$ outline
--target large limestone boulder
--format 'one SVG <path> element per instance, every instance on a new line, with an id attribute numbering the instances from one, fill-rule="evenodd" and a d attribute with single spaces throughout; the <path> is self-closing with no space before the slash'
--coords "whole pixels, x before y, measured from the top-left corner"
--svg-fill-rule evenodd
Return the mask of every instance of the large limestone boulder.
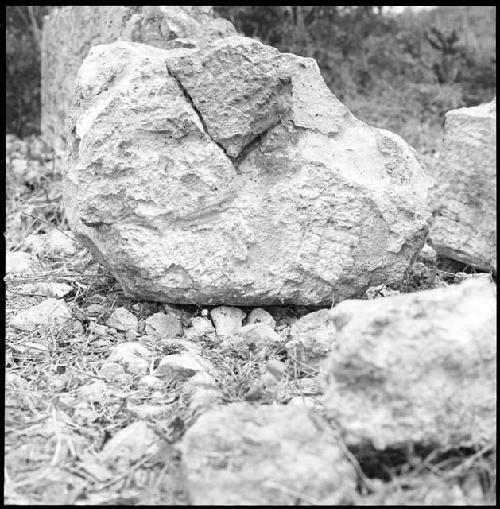
<path id="1" fill-rule="evenodd" d="M 332 316 L 336 329 L 335 346 L 322 367 L 323 375 L 324 403 L 343 432 L 345 441 L 352 446 L 371 444 L 378 448 L 399 447 L 410 442 L 451 448 L 480 446 L 493 442 L 496 436 L 496 285 L 486 278 L 474 278 L 459 285 L 369 301 L 350 300 L 340 303 L 333 311 Z"/>
<path id="2" fill-rule="evenodd" d="M 445 118 L 445 133 L 443 149 L 436 168 L 436 185 L 431 194 L 435 218 L 430 235 L 434 249 L 441 255 L 476 267 L 483 270 L 496 270 L 497 264 L 496 217 L 496 98 L 491 103 L 483 104 L 476 107 L 456 109 L 448 112 Z"/>
<path id="3" fill-rule="evenodd" d="M 355 472 L 331 430 L 313 419 L 305 406 L 257 406 L 247 403 L 234 403 L 213 409 L 200 416 L 184 436 L 181 443 L 182 459 L 189 501 L 194 505 L 296 505 L 309 504 L 334 505 L 352 502 L 355 494 Z"/>
<path id="4" fill-rule="evenodd" d="M 42 37 L 41 52 L 41 97 L 42 113 L 41 126 L 44 139 L 59 154 L 64 153 L 66 146 L 65 119 L 70 105 L 75 79 L 79 68 L 92 46 L 122 40 L 142 43 L 162 48 L 191 47 L 222 37 L 237 34 L 231 23 L 222 18 L 214 18 L 212 8 L 208 6 L 94 6 L 64 6 L 53 10 L 45 19 Z"/>
<path id="5" fill-rule="evenodd" d="M 201 48 L 166 50 L 125 42 L 93 48 L 79 71 L 68 133 L 70 145 L 65 186 L 66 211 L 71 228 L 117 278 L 126 293 L 142 299 L 199 304 L 266 305 L 286 304 L 321 305 L 362 294 L 371 284 L 399 284 L 411 262 L 424 243 L 430 214 L 426 204 L 429 183 L 411 148 L 398 136 L 388 131 L 373 128 L 356 119 L 327 89 L 314 60 L 281 53 L 252 39 L 231 36 Z"/>

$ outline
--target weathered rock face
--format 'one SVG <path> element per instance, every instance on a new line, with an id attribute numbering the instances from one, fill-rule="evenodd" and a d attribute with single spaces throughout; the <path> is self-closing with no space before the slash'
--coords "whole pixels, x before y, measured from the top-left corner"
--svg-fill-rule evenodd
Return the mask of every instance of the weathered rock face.
<path id="1" fill-rule="evenodd" d="M 70 106 L 75 79 L 79 68 L 92 46 L 123 40 L 142 43 L 162 48 L 191 47 L 222 37 L 237 34 L 230 21 L 220 18 L 214 18 L 212 8 L 208 6 L 95 6 L 66 6 L 55 9 L 45 20 L 43 32 L 41 54 L 42 78 L 41 96 L 42 110 L 42 133 L 47 143 L 59 153 L 64 153 L 66 146 L 65 118 Z"/>
<path id="2" fill-rule="evenodd" d="M 440 445 L 445 448 L 480 446 L 495 440 L 496 432 L 496 286 L 485 278 L 476 278 L 455 286 L 369 301 L 343 301 L 333 310 L 332 317 L 337 328 L 335 346 L 322 368 L 325 394 L 324 403 L 345 434 L 345 440 L 350 445 L 360 445 L 371 442 L 376 448 L 397 447 L 409 442 Z"/>
<path id="3" fill-rule="evenodd" d="M 462 108 L 450 111 L 446 114 L 444 146 L 436 171 L 436 185 L 431 193 L 432 206 L 436 217 L 430 235 L 434 248 L 439 254 L 485 270 L 496 270 L 497 264 L 496 217 L 496 98 L 493 102 L 470 108 Z"/>
<path id="4" fill-rule="evenodd" d="M 370 284 L 398 284 L 423 243 L 428 227 L 427 191 L 429 184 L 411 148 L 398 136 L 360 123 L 327 89 L 313 60 L 279 52 L 256 41 L 241 37 L 228 37 L 202 48 L 165 50 L 124 42 L 93 48 L 79 71 L 69 128 L 70 146 L 65 192 L 66 211 L 72 229 L 117 278 L 126 292 L 139 298 L 181 303 L 252 305 L 294 304 L 321 305 L 362 294 Z"/>
<path id="5" fill-rule="evenodd" d="M 328 355 L 332 348 L 334 348 L 335 334 L 335 326 L 332 317 L 332 310 L 323 309 L 319 311 L 307 314 L 292 325 L 290 331 L 290 339 L 286 345 L 286 349 L 289 355 L 300 362 L 304 365 L 314 368 L 318 368 Z"/>
<path id="6" fill-rule="evenodd" d="M 301 502 L 332 505 L 353 501 L 355 485 L 355 473 L 330 430 L 323 430 L 311 419 L 306 408 L 293 406 L 256 406 L 246 403 L 233 403 L 210 411 L 200 416 L 193 426 L 187 431 L 182 440 L 182 458 L 189 498 L 192 504 L 225 505 L 293 505 Z"/>

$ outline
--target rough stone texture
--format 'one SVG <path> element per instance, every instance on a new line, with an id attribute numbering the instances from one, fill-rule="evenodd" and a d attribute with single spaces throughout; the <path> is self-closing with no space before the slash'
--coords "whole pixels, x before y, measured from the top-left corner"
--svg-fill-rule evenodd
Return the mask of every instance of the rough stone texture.
<path id="1" fill-rule="evenodd" d="M 167 314 L 160 312 L 154 314 L 145 321 L 146 327 L 146 334 L 152 336 L 156 336 L 162 339 L 168 339 L 177 337 L 182 335 L 183 331 L 179 317 L 173 314 Z"/>
<path id="2" fill-rule="evenodd" d="M 146 421 L 136 421 L 126 427 L 119 430 L 104 446 L 99 456 L 106 464 L 110 464 L 123 466 L 135 463 L 143 457 L 159 453 L 161 443 L 154 431 Z"/>
<path id="3" fill-rule="evenodd" d="M 61 327 L 65 325 L 69 327 L 72 323 L 72 314 L 70 309 L 65 302 L 54 298 L 48 298 L 39 304 L 17 314 L 10 320 L 10 326 L 20 330 L 28 331 L 32 331 L 38 327 Z"/>
<path id="4" fill-rule="evenodd" d="M 271 346 L 275 346 L 284 345 L 285 341 L 271 326 L 263 323 L 255 323 L 244 326 L 239 332 L 239 335 L 243 340 L 245 344 L 257 350 L 265 349 Z"/>
<path id="5" fill-rule="evenodd" d="M 355 476 L 353 467 L 343 456 L 340 448 L 332 434 L 319 429 L 304 408 L 284 406 L 256 406 L 246 403 L 233 403 L 228 405 L 210 410 L 201 416 L 183 437 L 181 446 L 187 488 L 191 504 L 222 505 L 294 505 L 302 503 L 327 504 L 349 503 L 354 494 Z"/>
<path id="6" fill-rule="evenodd" d="M 436 168 L 436 184 L 431 193 L 431 202 L 436 216 L 430 234 L 433 247 L 440 255 L 457 260 L 484 270 L 496 270 L 497 265 L 496 242 L 497 219 L 496 208 L 496 99 L 489 103 L 480 105 L 476 107 L 456 109 L 448 112 L 445 118 L 445 133 L 443 150 Z"/>
<path id="7" fill-rule="evenodd" d="M 125 308 L 120 307 L 115 309 L 108 319 L 107 321 L 107 325 L 119 331 L 123 331 L 132 330 L 137 331 L 138 325 L 138 318 Z"/>
<path id="8" fill-rule="evenodd" d="M 23 274 L 30 275 L 34 273 L 36 267 L 40 265 L 35 257 L 32 256 L 28 253 L 20 251 L 12 251 L 6 250 L 6 274 Z"/>
<path id="9" fill-rule="evenodd" d="M 207 6 L 95 6 L 66 6 L 55 9 L 45 19 L 43 28 L 41 54 L 42 85 L 41 90 L 42 114 L 41 127 L 44 140 L 60 154 L 64 153 L 66 146 L 65 119 L 70 106 L 75 79 L 79 68 L 92 46 L 123 40 L 142 43 L 161 48 L 192 47 L 218 38 L 236 34 L 234 27 L 225 19 L 213 17 L 213 9 Z"/>
<path id="10" fill-rule="evenodd" d="M 38 295 L 55 298 L 61 298 L 63 297 L 73 290 L 72 286 L 62 283 L 51 282 L 49 283 L 40 282 L 31 284 L 31 283 L 20 285 L 17 290 L 21 293 L 29 294 Z"/>
<path id="11" fill-rule="evenodd" d="M 397 447 L 411 442 L 437 445 L 447 448 L 480 446 L 495 440 L 496 432 L 496 286 L 482 277 L 453 286 L 369 301 L 345 301 L 336 306 L 332 315 L 337 329 L 336 345 L 322 368 L 324 375 L 325 405 L 344 432 L 347 444 L 356 445 L 371 441 L 376 448 Z"/>
<path id="12" fill-rule="evenodd" d="M 262 323 L 270 326 L 273 330 L 276 326 L 276 322 L 272 315 L 264 309 L 260 308 L 254 308 L 249 314 L 247 318 L 247 324 Z"/>
<path id="13" fill-rule="evenodd" d="M 32 252 L 40 257 L 50 255 L 66 256 L 69 257 L 74 256 L 78 250 L 78 246 L 74 239 L 73 233 L 69 231 L 65 232 L 57 229 L 54 229 L 45 234 L 32 234 L 27 237 L 26 244 Z"/>
<path id="14" fill-rule="evenodd" d="M 292 325 L 290 329 L 290 339 L 286 344 L 286 351 L 295 359 L 306 366 L 317 368 L 327 357 L 334 345 L 335 337 L 335 326 L 332 317 L 332 310 L 324 309 L 319 311 L 308 314 L 301 318 Z"/>
<path id="15" fill-rule="evenodd" d="M 108 356 L 108 361 L 118 363 L 124 366 L 129 373 L 136 374 L 144 374 L 148 372 L 150 364 L 151 353 L 145 346 L 135 342 L 125 342 L 117 345 L 113 348 L 109 357 Z"/>
<path id="16" fill-rule="evenodd" d="M 245 37 L 228 37 L 199 49 L 165 50 L 124 42 L 94 47 L 79 70 L 72 114 L 68 126 L 71 143 L 65 186 L 66 211 L 72 230 L 114 274 L 127 294 L 139 299 L 194 304 L 272 305 L 285 304 L 321 305 L 362 294 L 370 284 L 399 284 L 413 257 L 423 245 L 430 215 L 426 205 L 429 182 L 411 149 L 399 136 L 360 123 L 327 89 L 314 60 L 283 53 Z"/>
<path id="17" fill-rule="evenodd" d="M 206 359 L 191 352 L 183 352 L 183 353 L 168 355 L 163 358 L 155 371 L 155 375 L 182 382 L 187 380 L 196 374 L 200 372 L 213 370 L 213 365 Z"/>
<path id="18" fill-rule="evenodd" d="M 191 327 L 184 330 L 186 338 L 195 340 L 199 340 L 205 336 L 215 335 L 215 329 L 211 322 L 205 317 L 200 316 L 198 317 L 193 317 L 191 320 Z"/>
<path id="19" fill-rule="evenodd" d="M 206 371 L 199 371 L 186 381 L 182 388 L 183 394 L 187 399 L 190 411 L 193 417 L 196 418 L 208 409 L 222 402 L 222 393 L 213 376 Z"/>
<path id="20" fill-rule="evenodd" d="M 238 333 L 242 327 L 242 322 L 245 316 L 244 312 L 238 308 L 225 306 L 222 306 L 212 309 L 210 315 L 214 325 L 217 335 L 222 337 L 231 336 Z"/>

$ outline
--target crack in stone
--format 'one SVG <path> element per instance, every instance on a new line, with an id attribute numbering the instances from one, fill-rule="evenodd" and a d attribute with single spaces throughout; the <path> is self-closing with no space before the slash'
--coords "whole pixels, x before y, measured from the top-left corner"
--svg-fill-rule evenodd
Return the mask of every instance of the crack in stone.
<path id="1" fill-rule="evenodd" d="M 232 159 L 233 162 L 236 168 L 238 168 L 250 152 L 251 152 L 261 144 L 266 134 L 277 126 L 282 122 L 280 118 L 276 123 L 272 125 L 264 131 L 258 134 L 249 142 L 243 147 L 239 154 Z"/>
<path id="2" fill-rule="evenodd" d="M 233 162 L 233 158 L 230 157 L 224 147 L 210 136 L 208 129 L 204 120 L 200 112 L 194 103 L 193 99 L 187 91 L 183 86 L 178 76 L 169 68 L 166 63 L 167 70 L 171 76 L 175 79 L 186 99 L 190 104 L 196 114 L 202 125 L 204 133 L 210 138 L 210 140 L 223 150 L 224 154 Z"/>
<path id="3" fill-rule="evenodd" d="M 188 92 L 183 86 L 179 77 L 170 68 L 167 63 L 166 66 L 170 75 L 175 79 L 188 102 L 189 102 L 201 123 L 205 134 L 209 137 L 212 142 L 222 149 L 224 153 L 233 164 L 236 171 L 240 165 L 249 153 L 253 151 L 260 144 L 267 133 L 274 128 L 282 123 L 282 119 L 280 117 L 276 123 L 275 123 L 262 132 L 258 134 L 243 147 L 237 156 L 230 156 L 224 146 L 220 143 L 213 139 L 213 137 L 209 134 L 207 125 L 206 124 L 201 113 L 196 106 L 192 98 Z"/>

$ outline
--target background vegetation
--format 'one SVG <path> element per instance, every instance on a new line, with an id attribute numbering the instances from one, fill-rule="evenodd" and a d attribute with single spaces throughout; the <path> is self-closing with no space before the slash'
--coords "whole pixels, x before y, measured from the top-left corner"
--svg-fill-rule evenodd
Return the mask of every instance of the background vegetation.
<path id="1" fill-rule="evenodd" d="M 444 113 L 450 109 L 490 101 L 495 94 L 496 80 L 496 56 L 495 38 L 496 8 L 492 6 L 442 6 L 426 11 L 396 13 L 389 6 L 235 6 L 215 6 L 217 13 L 233 22 L 239 32 L 258 39 L 281 50 L 316 59 L 327 83 L 335 95 L 349 106 L 355 115 L 371 124 L 394 130 L 422 152 L 432 152 L 440 138 Z M 39 132 L 40 116 L 40 32 L 45 14 L 51 10 L 52 6 L 6 6 L 6 131 L 22 137 Z"/>

